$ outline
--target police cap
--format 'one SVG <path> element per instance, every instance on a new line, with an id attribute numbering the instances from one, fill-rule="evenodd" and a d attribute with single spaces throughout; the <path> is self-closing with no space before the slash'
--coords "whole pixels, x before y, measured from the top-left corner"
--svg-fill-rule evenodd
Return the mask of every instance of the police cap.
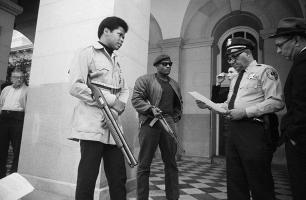
<path id="1" fill-rule="evenodd" d="M 229 55 L 233 54 L 240 53 L 245 50 L 248 49 L 253 50 L 255 47 L 255 45 L 251 40 L 240 37 L 235 37 L 227 40 L 226 49 L 226 54 Z"/>

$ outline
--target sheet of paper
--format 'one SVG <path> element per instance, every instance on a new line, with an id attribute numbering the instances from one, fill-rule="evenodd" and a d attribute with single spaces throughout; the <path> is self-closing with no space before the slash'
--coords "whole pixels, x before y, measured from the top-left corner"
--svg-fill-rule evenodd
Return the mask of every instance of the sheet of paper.
<path id="1" fill-rule="evenodd" d="M 21 198 L 28 194 L 34 190 L 33 186 L 23 177 L 19 174 L 17 173 L 13 173 L 1 179 L 0 180 L 0 200 L 16 200 Z"/>
<path id="2" fill-rule="evenodd" d="M 203 102 L 207 105 L 213 109 L 211 110 L 213 110 L 219 113 L 224 114 L 227 112 L 224 108 L 222 108 L 215 103 L 213 102 L 209 99 L 199 93 L 195 91 L 191 92 L 188 93 L 192 96 L 197 100 L 199 100 Z"/>

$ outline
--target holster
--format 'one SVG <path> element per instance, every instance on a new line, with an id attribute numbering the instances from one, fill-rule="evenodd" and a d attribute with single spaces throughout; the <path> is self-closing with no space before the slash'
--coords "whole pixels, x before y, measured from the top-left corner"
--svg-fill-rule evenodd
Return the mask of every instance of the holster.
<path id="1" fill-rule="evenodd" d="M 278 118 L 276 114 L 274 113 L 269 113 L 271 114 L 266 114 L 262 116 L 264 122 L 264 126 L 265 132 L 267 136 L 271 142 L 274 149 L 275 151 L 277 147 L 281 145 L 280 142 L 280 136 L 278 127 L 279 125 Z"/>

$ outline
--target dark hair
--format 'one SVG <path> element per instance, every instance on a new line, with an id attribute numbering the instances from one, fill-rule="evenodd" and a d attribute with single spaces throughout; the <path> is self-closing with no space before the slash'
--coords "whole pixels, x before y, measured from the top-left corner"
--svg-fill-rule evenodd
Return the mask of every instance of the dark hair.
<path id="1" fill-rule="evenodd" d="M 118 17 L 112 16 L 113 17 L 108 17 L 103 20 L 102 21 L 99 26 L 98 31 L 98 38 L 100 38 L 103 33 L 104 29 L 107 28 L 111 31 L 118 28 L 118 27 L 122 27 L 126 33 L 127 31 L 128 33 L 128 26 L 126 22 L 122 19 Z"/>

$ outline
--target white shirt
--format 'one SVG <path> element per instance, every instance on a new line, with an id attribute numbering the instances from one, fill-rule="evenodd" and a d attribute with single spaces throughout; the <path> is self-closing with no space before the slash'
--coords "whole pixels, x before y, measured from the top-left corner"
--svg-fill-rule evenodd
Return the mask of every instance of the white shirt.
<path id="1" fill-rule="evenodd" d="M 20 100 L 22 90 L 21 87 L 16 89 L 12 87 L 11 87 L 6 97 L 3 105 L 2 110 L 19 111 L 24 111 L 24 109 L 21 105 L 20 102 L 19 98 Z"/>

